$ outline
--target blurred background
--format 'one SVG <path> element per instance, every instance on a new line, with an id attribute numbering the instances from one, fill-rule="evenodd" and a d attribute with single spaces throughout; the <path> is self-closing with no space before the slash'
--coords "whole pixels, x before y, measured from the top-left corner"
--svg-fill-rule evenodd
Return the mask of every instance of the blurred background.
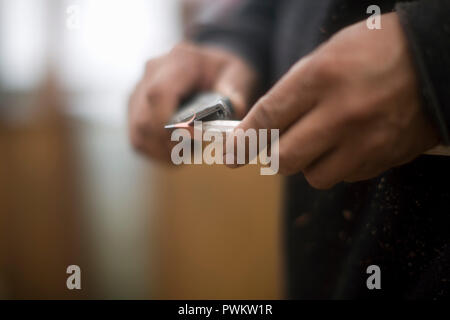
<path id="1" fill-rule="evenodd" d="M 213 299 L 220 298 L 269 299 L 282 297 L 282 273 L 280 233 L 281 180 L 277 177 L 259 176 L 259 169 L 254 166 L 234 171 L 218 166 L 191 166 L 180 168 L 168 168 L 141 158 L 132 151 L 127 138 L 127 100 L 148 59 L 166 52 L 183 37 L 186 28 L 195 17 L 212 8 L 208 0 L 0 0 L 0 299 L 95 299 Z M 79 265 L 82 272 L 82 290 L 68 290 L 66 268 L 70 265 Z"/>

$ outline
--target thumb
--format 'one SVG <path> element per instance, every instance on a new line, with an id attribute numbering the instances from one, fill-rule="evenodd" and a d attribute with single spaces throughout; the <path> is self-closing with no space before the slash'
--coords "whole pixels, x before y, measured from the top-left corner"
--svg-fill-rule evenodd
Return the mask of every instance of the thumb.
<path id="1" fill-rule="evenodd" d="M 219 93 L 230 99 L 233 105 L 236 114 L 236 118 L 241 119 L 245 116 L 255 98 L 259 80 L 256 71 L 254 70 L 243 62 L 239 61 L 230 64 L 224 68 L 215 84 L 214 89 Z"/>

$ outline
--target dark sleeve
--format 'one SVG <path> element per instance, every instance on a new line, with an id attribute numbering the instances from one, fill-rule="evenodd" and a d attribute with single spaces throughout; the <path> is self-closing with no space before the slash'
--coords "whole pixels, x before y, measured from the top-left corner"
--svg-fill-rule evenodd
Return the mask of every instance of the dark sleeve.
<path id="1" fill-rule="evenodd" d="M 203 43 L 209 43 L 221 46 L 239 55 L 258 70 L 264 78 L 267 77 L 269 63 L 269 59 L 273 28 L 275 16 L 276 0 L 235 0 L 225 2 L 230 8 L 225 9 L 206 19 L 198 21 L 193 32 L 195 41 Z"/>
<path id="2" fill-rule="evenodd" d="M 418 1 L 397 4 L 396 9 L 401 23 L 408 39 L 419 77 L 424 103 L 426 110 L 440 131 L 443 143 L 450 144 L 449 134 L 450 126 L 450 0 L 420 0 Z"/>

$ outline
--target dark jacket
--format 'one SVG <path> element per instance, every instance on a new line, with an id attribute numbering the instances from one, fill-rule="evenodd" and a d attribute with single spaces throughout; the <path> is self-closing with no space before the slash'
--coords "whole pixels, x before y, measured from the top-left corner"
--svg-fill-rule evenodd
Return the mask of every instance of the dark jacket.
<path id="1" fill-rule="evenodd" d="M 352 184 L 342 183 L 327 191 L 318 191 L 310 188 L 301 173 L 286 180 L 285 238 L 288 298 L 359 298 L 368 297 L 429 298 L 433 299 L 450 296 L 450 157 L 422 155 L 410 163 L 390 170 L 375 179 Z M 367 18 L 366 8 L 374 1 L 326 0 L 241 0 L 214 20 L 201 24 L 196 33 L 197 41 L 219 44 L 239 54 L 260 71 L 269 86 L 274 83 L 298 60 L 345 26 Z M 450 0 L 429 0 L 404 2 L 383 0 L 376 3 L 385 13 L 396 9 L 408 40 L 420 82 L 424 109 L 439 130 L 444 143 L 449 143 L 450 115 Z M 381 270 L 381 290 L 369 290 L 366 285 L 368 265 L 378 265 Z"/>

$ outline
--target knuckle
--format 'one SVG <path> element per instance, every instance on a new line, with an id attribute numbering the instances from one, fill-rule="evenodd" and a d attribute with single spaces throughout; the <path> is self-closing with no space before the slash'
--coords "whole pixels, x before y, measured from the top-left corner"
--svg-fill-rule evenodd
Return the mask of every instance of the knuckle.
<path id="1" fill-rule="evenodd" d="M 308 170 L 304 171 L 304 176 L 307 181 L 311 187 L 316 188 L 314 189 L 325 190 L 330 188 L 334 185 L 333 184 L 332 182 L 325 178 L 321 172 L 317 170 Z"/>
<path id="2" fill-rule="evenodd" d="M 162 97 L 165 91 L 165 86 L 159 83 L 149 83 L 145 91 L 146 96 L 147 100 L 151 103 L 155 103 L 156 104 Z"/>
<path id="3" fill-rule="evenodd" d="M 170 52 L 169 55 L 176 58 L 180 56 L 186 56 L 186 55 L 190 56 L 196 53 L 197 51 L 197 47 L 194 45 L 190 43 L 185 42 L 181 42 L 174 46 Z"/>
<path id="4" fill-rule="evenodd" d="M 381 131 L 374 134 L 370 137 L 369 144 L 369 148 L 372 154 L 378 154 L 383 153 L 387 146 L 389 142 L 389 136 Z"/>
<path id="5" fill-rule="evenodd" d="M 344 92 L 333 97 L 335 102 L 331 102 L 329 106 L 333 110 L 335 117 L 335 121 L 338 126 L 342 126 L 355 125 L 359 126 L 367 124 L 375 115 L 373 111 L 374 108 L 371 106 L 370 102 L 365 101 L 364 97 L 356 97 Z"/>
<path id="6" fill-rule="evenodd" d="M 310 60 L 309 69 L 312 79 L 320 83 L 333 81 L 337 79 L 340 75 L 339 64 L 336 58 L 331 55 L 327 54 L 321 54 Z"/>
<path id="7" fill-rule="evenodd" d="M 276 123 L 275 116 L 275 110 L 276 110 L 274 105 L 272 96 L 269 93 L 260 99 L 257 104 L 257 111 L 255 114 L 255 119 L 260 128 L 264 128 L 268 129 L 270 128 L 274 128 Z"/>
<path id="8" fill-rule="evenodd" d="M 158 71 L 159 67 L 163 64 L 166 59 L 167 55 L 163 55 L 163 56 L 156 57 L 149 60 L 145 63 L 144 74 L 144 79 L 146 78 L 150 78 Z"/>
<path id="9" fill-rule="evenodd" d="M 185 42 L 181 42 L 181 43 L 176 44 L 172 49 L 170 53 L 184 52 L 188 50 L 188 49 L 192 47 L 193 46 L 189 45 Z"/>
<path id="10" fill-rule="evenodd" d="M 352 102 L 348 103 L 347 103 L 343 109 L 342 115 L 344 122 L 349 123 L 356 123 L 365 121 L 369 116 L 369 114 L 368 110 L 364 104 L 365 103 Z"/>

